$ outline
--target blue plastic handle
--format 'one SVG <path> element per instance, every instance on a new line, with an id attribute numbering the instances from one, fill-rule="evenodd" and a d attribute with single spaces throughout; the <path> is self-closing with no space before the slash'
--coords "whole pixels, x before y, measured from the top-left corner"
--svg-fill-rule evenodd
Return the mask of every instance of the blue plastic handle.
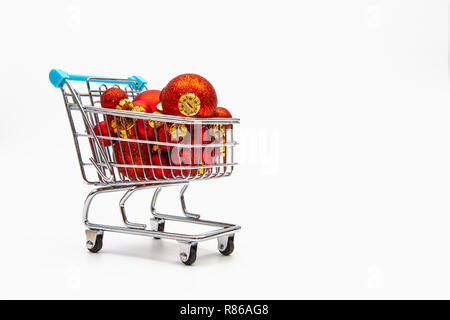
<path id="1" fill-rule="evenodd" d="M 92 76 L 76 75 L 70 74 L 62 70 L 58 69 L 52 69 L 49 74 L 49 77 L 51 84 L 57 88 L 61 88 L 64 84 L 66 80 L 79 81 L 86 81 L 90 78 L 94 78 Z M 133 76 L 128 78 L 128 79 L 136 81 L 132 81 L 120 80 L 122 81 L 114 80 L 105 80 L 99 79 L 91 80 L 89 81 L 95 82 L 110 83 L 123 84 L 127 84 L 131 86 L 135 90 L 142 90 L 147 81 L 141 77 L 137 76 Z M 135 86 L 137 81 L 137 87 Z"/>

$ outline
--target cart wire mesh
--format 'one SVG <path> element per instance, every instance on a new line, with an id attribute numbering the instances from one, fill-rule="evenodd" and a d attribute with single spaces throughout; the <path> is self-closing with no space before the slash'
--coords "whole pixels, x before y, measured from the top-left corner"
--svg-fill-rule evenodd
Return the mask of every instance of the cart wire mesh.
<path id="1" fill-rule="evenodd" d="M 171 116 L 161 114 L 102 108 L 100 104 L 100 96 L 110 87 L 117 87 L 123 89 L 131 102 L 140 92 L 137 85 L 130 84 L 131 79 L 103 78 L 92 78 L 82 82 L 67 82 L 61 88 L 71 128 L 83 179 L 89 184 L 108 185 L 162 183 L 211 179 L 230 176 L 237 163 L 234 162 L 234 148 L 237 144 L 233 137 L 233 125 L 240 123 L 238 118 L 195 118 Z"/>

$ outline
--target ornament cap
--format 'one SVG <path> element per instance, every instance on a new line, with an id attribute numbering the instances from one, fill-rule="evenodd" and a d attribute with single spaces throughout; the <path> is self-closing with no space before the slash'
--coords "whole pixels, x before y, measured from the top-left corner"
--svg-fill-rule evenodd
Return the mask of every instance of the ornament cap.
<path id="1" fill-rule="evenodd" d="M 160 121 L 150 120 L 148 120 L 148 125 L 153 128 L 157 127 L 155 128 L 157 129 L 164 125 L 164 122 Z M 156 112 L 153 112 L 153 114 L 162 114 L 162 113 L 158 111 L 154 111 Z"/>
<path id="2" fill-rule="evenodd" d="M 170 135 L 171 135 L 172 139 L 177 139 L 179 140 L 187 135 L 188 130 L 185 124 L 172 124 L 169 128 L 168 130 Z"/>
<path id="3" fill-rule="evenodd" d="M 190 117 L 188 116 L 193 116 L 197 114 L 200 109 L 200 104 L 201 104 L 200 100 L 195 94 L 191 93 L 188 93 L 183 95 L 179 98 L 178 105 L 179 111 L 184 115 Z"/>

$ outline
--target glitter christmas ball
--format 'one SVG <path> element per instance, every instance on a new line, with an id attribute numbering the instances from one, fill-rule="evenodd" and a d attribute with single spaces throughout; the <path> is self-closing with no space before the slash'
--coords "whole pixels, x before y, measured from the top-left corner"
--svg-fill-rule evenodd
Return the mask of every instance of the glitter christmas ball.
<path id="1" fill-rule="evenodd" d="M 119 88 L 115 87 L 113 87 L 108 89 L 102 94 L 100 98 L 101 107 L 113 109 L 118 105 L 121 100 L 126 99 L 127 99 L 127 95 L 124 91 Z"/>
<path id="2" fill-rule="evenodd" d="M 108 130 L 108 126 L 106 121 L 102 121 L 93 128 L 95 135 L 100 136 L 113 136 L 114 134 L 112 128 L 109 128 L 109 132 Z M 101 144 L 106 147 L 112 145 L 112 140 L 98 138 L 100 143 Z"/>
<path id="3" fill-rule="evenodd" d="M 168 155 L 164 152 L 158 152 L 153 154 L 152 153 L 151 162 L 152 160 L 152 165 L 159 166 L 170 166 Z M 152 168 L 154 169 L 150 169 L 151 177 L 159 179 L 172 178 L 172 173 L 170 169 L 156 168 Z"/>
<path id="4" fill-rule="evenodd" d="M 214 117 L 217 106 L 217 96 L 214 87 L 204 78 L 195 74 L 182 74 L 171 80 L 161 92 L 161 101 L 163 112 L 164 114 L 187 117 Z"/>
<path id="5" fill-rule="evenodd" d="M 232 118 L 232 116 L 231 114 L 226 108 L 222 107 L 217 107 L 215 113 L 214 117 L 219 118 Z"/>
<path id="6" fill-rule="evenodd" d="M 186 125 L 182 124 L 168 124 L 165 126 L 163 126 L 158 129 L 158 135 L 157 137 L 159 142 L 170 143 L 190 143 L 190 141 L 184 141 L 185 137 L 189 137 L 189 132 Z M 161 150 L 166 152 L 172 148 L 164 145 L 160 145 L 159 147 Z M 166 129 L 167 126 L 167 131 Z"/>
<path id="7" fill-rule="evenodd" d="M 114 144 L 113 148 L 116 161 L 116 163 L 123 165 L 150 165 L 150 159 L 149 154 L 147 148 L 145 144 L 141 144 L 130 142 L 121 141 Z M 150 178 L 149 169 L 129 167 L 120 167 L 118 169 L 120 173 L 131 180 L 144 180 L 146 176 Z"/>

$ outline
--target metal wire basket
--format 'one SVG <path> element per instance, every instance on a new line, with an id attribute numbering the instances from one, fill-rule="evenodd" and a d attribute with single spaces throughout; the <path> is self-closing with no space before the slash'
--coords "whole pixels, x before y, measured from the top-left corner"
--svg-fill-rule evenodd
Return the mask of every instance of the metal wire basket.
<path id="1" fill-rule="evenodd" d="M 236 143 L 233 139 L 233 126 L 240 121 L 234 118 L 214 118 L 206 119 L 170 116 L 159 114 L 100 108 L 100 96 L 108 87 L 105 81 L 112 82 L 111 85 L 123 89 L 131 101 L 142 91 L 137 89 L 140 83 L 136 80 L 104 78 L 86 78 L 85 91 L 77 90 L 68 80 L 61 88 L 70 122 L 82 176 L 85 181 L 90 184 L 109 185 L 145 183 L 161 183 L 173 181 L 202 180 L 230 176 L 235 165 L 233 154 Z M 104 121 L 106 135 L 96 134 L 93 129 Z M 88 175 L 88 166 L 96 169 L 97 176 Z M 125 161 L 125 155 L 131 153 L 130 161 Z M 80 116 L 84 120 L 80 123 L 74 120 Z M 166 152 L 169 156 L 165 157 Z"/>
<path id="2" fill-rule="evenodd" d="M 61 70 L 53 69 L 50 73 L 50 81 L 56 87 L 61 89 L 72 133 L 82 177 L 86 183 L 99 186 L 87 196 L 83 212 L 83 221 L 86 226 L 87 246 L 91 252 L 97 252 L 102 248 L 103 231 L 109 231 L 173 239 L 182 243 L 180 256 L 183 263 L 191 264 L 195 261 L 197 242 L 214 238 L 219 239 L 219 251 L 226 255 L 232 252 L 234 233 L 241 228 L 237 225 L 201 220 L 199 215 L 186 212 L 184 194 L 189 182 L 230 176 L 237 163 L 234 162 L 234 148 L 237 144 L 233 137 L 233 125 L 240 123 L 238 118 L 195 118 L 171 116 L 160 114 L 101 108 L 100 97 L 109 87 L 114 86 L 123 89 L 131 101 L 141 92 L 147 89 L 145 80 L 140 77 L 134 76 L 127 79 L 71 75 Z M 126 191 L 119 204 L 125 227 L 89 223 L 88 214 L 91 202 L 97 194 L 107 192 Z M 156 188 L 152 201 L 151 212 L 151 230 L 146 229 L 146 224 L 128 222 L 125 211 L 125 201 L 136 191 L 149 188 Z M 184 217 L 159 214 L 154 210 L 157 197 L 162 187 L 183 185 L 180 196 Z M 164 232 L 164 224 L 165 220 L 172 220 L 220 227 L 220 229 L 198 235 L 177 234 Z"/>

